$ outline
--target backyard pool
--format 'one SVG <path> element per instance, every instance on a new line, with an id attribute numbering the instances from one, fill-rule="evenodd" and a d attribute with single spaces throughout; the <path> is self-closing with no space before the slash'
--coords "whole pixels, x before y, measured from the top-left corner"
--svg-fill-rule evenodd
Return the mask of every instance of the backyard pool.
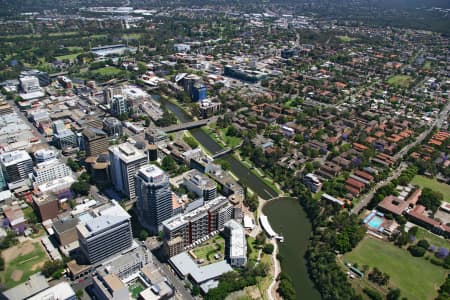
<path id="1" fill-rule="evenodd" d="M 379 216 L 375 216 L 369 221 L 368 226 L 374 229 L 378 230 L 379 228 L 382 224 L 384 220 L 380 217 Z"/>

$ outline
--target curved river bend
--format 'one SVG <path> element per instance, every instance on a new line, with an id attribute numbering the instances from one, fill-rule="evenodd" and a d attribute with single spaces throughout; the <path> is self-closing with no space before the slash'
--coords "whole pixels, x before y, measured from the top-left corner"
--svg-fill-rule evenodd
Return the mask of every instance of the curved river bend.
<path id="1" fill-rule="evenodd" d="M 310 279 L 307 271 L 306 262 L 304 258 L 312 228 L 310 223 L 303 208 L 296 199 L 288 197 L 284 197 L 267 203 L 263 209 L 264 213 L 268 218 L 272 227 L 276 232 L 284 237 L 285 243 L 278 243 L 279 247 L 279 252 L 282 258 L 281 265 L 282 271 L 288 274 L 292 279 L 293 284 L 296 291 L 298 300 L 320 300 L 321 298 Z"/>

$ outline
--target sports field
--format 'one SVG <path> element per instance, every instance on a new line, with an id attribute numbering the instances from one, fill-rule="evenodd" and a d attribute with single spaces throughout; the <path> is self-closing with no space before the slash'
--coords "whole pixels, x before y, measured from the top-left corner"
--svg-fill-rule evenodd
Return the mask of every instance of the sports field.
<path id="1" fill-rule="evenodd" d="M 356 263 L 360 266 L 367 265 L 371 268 L 376 267 L 390 276 L 390 285 L 400 288 L 402 295 L 410 300 L 429 300 L 434 299 L 437 295 L 437 291 L 444 281 L 448 272 L 443 267 L 434 265 L 423 258 L 416 258 L 409 254 L 406 250 L 397 247 L 390 243 L 369 238 L 365 238 L 353 251 L 345 255 L 345 262 Z"/>
<path id="2" fill-rule="evenodd" d="M 5 271 L 1 273 L 1 282 L 8 288 L 13 287 L 25 281 L 33 274 L 39 271 L 39 270 L 48 259 L 46 254 L 43 248 L 39 242 L 34 242 L 28 241 L 3 251 L 2 255 L 5 261 Z"/>
<path id="3" fill-rule="evenodd" d="M 116 75 L 120 73 L 121 71 L 121 70 L 115 67 L 111 66 L 107 66 L 107 67 L 100 68 L 92 71 L 94 73 L 96 73 L 102 75 Z"/>
<path id="4" fill-rule="evenodd" d="M 407 75 L 397 75 L 390 77 L 387 81 L 388 84 L 392 86 L 407 88 L 408 87 L 412 84 L 413 80 L 412 77 L 411 77 Z"/>
<path id="5" fill-rule="evenodd" d="M 412 184 L 420 186 L 421 188 L 425 188 L 425 187 L 429 188 L 434 191 L 437 191 L 442 193 L 446 202 L 450 202 L 450 185 L 443 183 L 439 182 L 435 179 L 430 178 L 420 175 L 416 175 L 411 182 Z"/>

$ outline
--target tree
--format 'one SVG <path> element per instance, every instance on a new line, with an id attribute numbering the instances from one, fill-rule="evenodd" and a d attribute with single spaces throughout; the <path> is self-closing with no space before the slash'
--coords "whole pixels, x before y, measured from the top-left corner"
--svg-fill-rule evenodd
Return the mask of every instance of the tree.
<path id="1" fill-rule="evenodd" d="M 76 162 L 70 157 L 69 157 L 67 161 L 67 165 L 71 168 L 73 172 L 78 172 L 81 168 L 80 164 Z"/>
<path id="2" fill-rule="evenodd" d="M 197 284 L 193 284 L 192 288 L 191 293 L 193 296 L 197 296 L 199 295 L 201 291 L 199 285 Z"/>
<path id="3" fill-rule="evenodd" d="M 168 172 L 172 172 L 176 171 L 177 167 L 177 165 L 174 159 L 170 156 L 165 156 L 162 161 L 162 165 L 161 165 L 164 170 Z"/>
<path id="4" fill-rule="evenodd" d="M 415 257 L 421 257 L 425 255 L 426 249 L 423 248 L 418 246 L 413 245 L 409 247 L 408 246 L 408 251 Z"/>
<path id="5" fill-rule="evenodd" d="M 62 260 L 56 259 L 58 260 L 44 262 L 45 263 L 41 270 L 42 274 L 47 277 L 56 277 L 60 276 L 60 275 L 64 269 L 65 266 Z"/>
<path id="6" fill-rule="evenodd" d="M 424 248 L 426 251 L 430 246 L 430 245 L 428 241 L 423 239 L 421 240 L 417 243 L 417 246 Z"/>
<path id="7" fill-rule="evenodd" d="M 148 237 L 149 236 L 148 232 L 144 229 L 143 229 L 140 231 L 139 238 L 141 241 L 145 241 Z"/>
<path id="8" fill-rule="evenodd" d="M 190 147 L 194 149 L 198 147 L 199 145 L 199 144 L 194 137 L 190 136 L 184 136 L 183 139 Z"/>
<path id="9" fill-rule="evenodd" d="M 264 245 L 263 250 L 264 253 L 271 255 L 273 253 L 274 249 L 274 245 L 270 243 L 267 243 L 269 244 Z"/>
<path id="10" fill-rule="evenodd" d="M 390 289 L 387 295 L 386 296 L 386 300 L 396 300 L 400 299 L 400 293 L 401 295 L 400 289 L 396 288 L 394 289 Z"/>
<path id="11" fill-rule="evenodd" d="M 284 299 L 288 300 L 292 300 L 296 299 L 296 292 L 293 286 L 291 278 L 286 274 L 282 272 L 279 277 L 279 282 L 280 280 L 279 286 L 277 291 L 278 291 L 283 298 Z"/>
<path id="12" fill-rule="evenodd" d="M 440 192 L 431 190 L 430 188 L 424 188 L 420 197 L 418 203 L 425 206 L 427 209 L 432 210 L 434 214 L 440 206 L 442 201 L 443 201 L 443 194 Z"/>
<path id="13" fill-rule="evenodd" d="M 86 182 L 82 181 L 77 181 L 72 184 L 70 188 L 75 194 L 79 195 L 83 195 L 85 196 L 89 194 L 90 186 L 90 184 Z"/>
<path id="14" fill-rule="evenodd" d="M 77 300 L 78 299 L 82 299 L 82 298 L 84 294 L 84 293 L 83 289 L 80 289 L 76 291 Z"/>

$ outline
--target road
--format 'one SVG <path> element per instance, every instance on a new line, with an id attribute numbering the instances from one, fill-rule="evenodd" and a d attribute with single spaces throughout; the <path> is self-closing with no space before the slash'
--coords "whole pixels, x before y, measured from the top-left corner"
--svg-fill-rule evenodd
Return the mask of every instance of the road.
<path id="1" fill-rule="evenodd" d="M 32 123 L 24 116 L 23 112 L 21 112 L 15 103 L 11 100 L 7 101 L 10 105 L 23 121 L 30 127 L 33 134 L 40 139 L 42 143 L 46 144 L 47 142 L 46 138 L 42 135 Z"/>
<path id="2" fill-rule="evenodd" d="M 176 298 L 184 300 L 194 300 L 194 299 L 191 295 L 189 289 L 185 288 L 184 284 L 178 277 L 171 269 L 167 264 L 163 264 L 156 259 L 156 256 L 153 260 L 154 265 L 158 268 L 173 286 L 175 291 L 176 291 Z"/>
<path id="3" fill-rule="evenodd" d="M 450 103 L 448 103 L 444 109 L 440 113 L 438 117 L 430 127 L 425 131 L 418 136 L 415 141 L 409 144 L 402 149 L 396 154 L 394 156 L 395 160 L 401 160 L 411 149 L 419 144 L 431 133 L 434 128 L 440 129 L 447 118 L 450 110 Z M 354 208 L 351 211 L 352 214 L 358 214 L 368 204 L 375 194 L 378 189 L 386 185 L 391 181 L 396 178 L 400 176 L 401 172 L 407 168 L 407 164 L 401 163 L 400 167 L 393 172 L 386 180 L 381 181 L 367 194 L 363 198 L 360 202 L 356 204 Z"/>

